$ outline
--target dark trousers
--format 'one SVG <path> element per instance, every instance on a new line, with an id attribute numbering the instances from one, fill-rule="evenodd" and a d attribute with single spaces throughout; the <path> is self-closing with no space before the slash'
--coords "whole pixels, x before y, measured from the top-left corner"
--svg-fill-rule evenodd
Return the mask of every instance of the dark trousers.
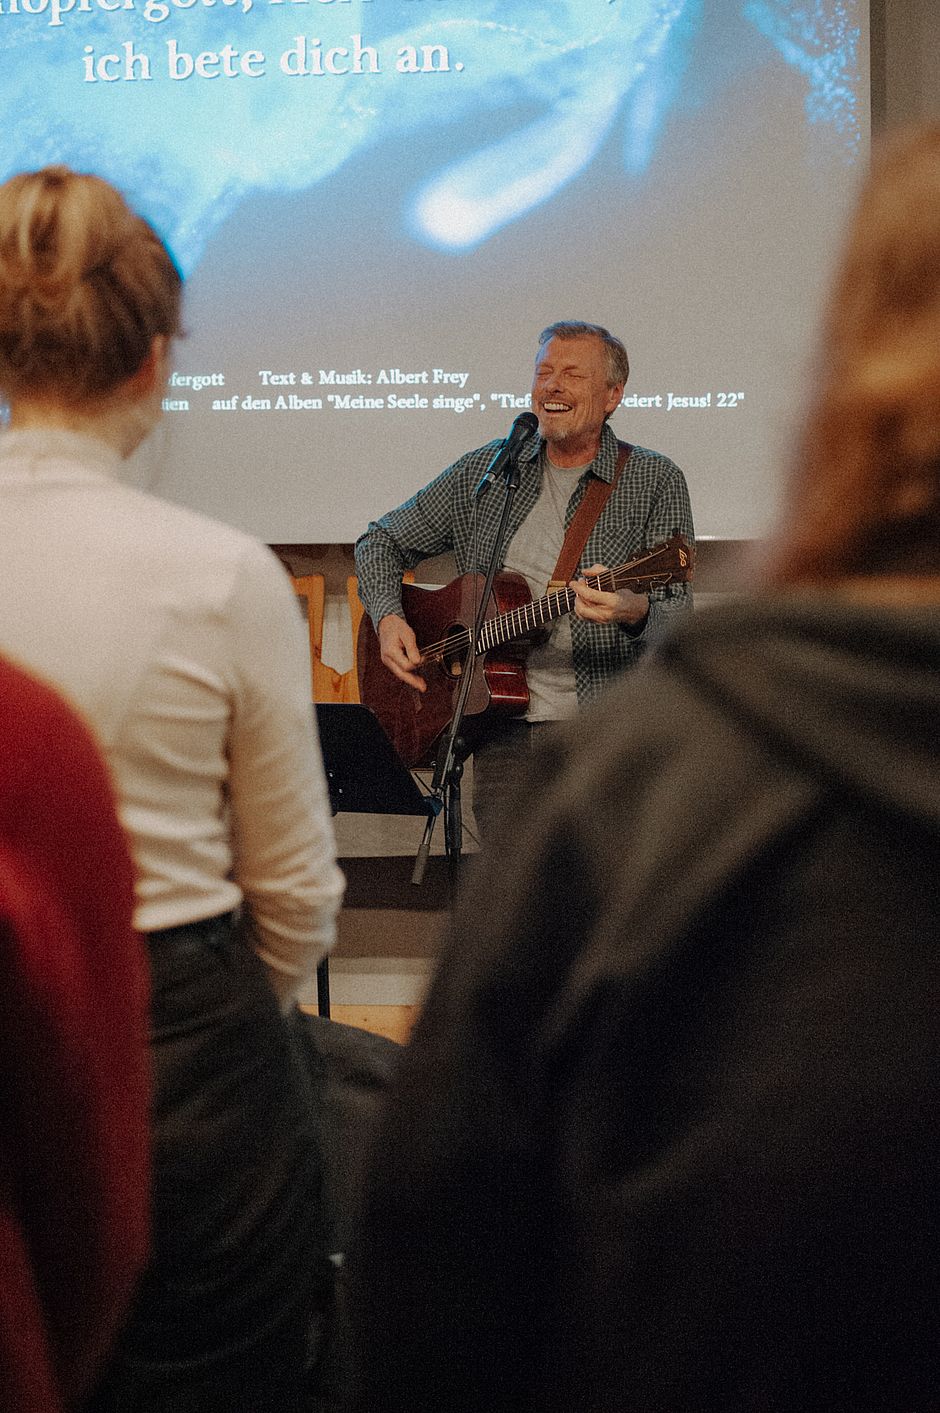
<path id="1" fill-rule="evenodd" d="M 528 723 L 524 721 L 509 721 L 501 726 L 484 742 L 475 749 L 473 755 L 473 809 L 482 842 L 492 838 L 494 828 L 503 815 L 513 811 L 520 791 L 533 786 L 531 757 L 543 739 L 543 733 L 551 729 L 554 723 Z"/>
<path id="2" fill-rule="evenodd" d="M 320 1226 L 320 1179 L 317 1138 L 305 1073 L 260 963 L 227 917 L 151 935 L 153 1098 L 153 1256 L 115 1357 L 89 1413 L 287 1413 L 310 1407 L 307 1383 L 318 1316 L 328 1303 L 330 1279 Z"/>

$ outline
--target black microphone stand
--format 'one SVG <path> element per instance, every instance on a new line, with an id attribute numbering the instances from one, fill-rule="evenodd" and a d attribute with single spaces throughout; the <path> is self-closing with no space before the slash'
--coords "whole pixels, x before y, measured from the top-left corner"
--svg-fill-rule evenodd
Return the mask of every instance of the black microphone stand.
<path id="1" fill-rule="evenodd" d="M 452 886 L 456 884 L 462 849 L 462 816 L 460 784 L 468 748 L 460 734 L 475 670 L 478 644 L 497 569 L 501 559 L 511 507 L 520 482 L 518 463 L 519 446 L 511 448 L 503 474 L 504 498 L 499 522 L 487 568 L 483 590 L 478 603 L 450 725 L 438 751 L 428 804 L 428 817 L 424 834 L 415 862 L 411 883 L 419 885 L 423 879 L 437 818 L 443 810 L 445 823 L 445 852 Z"/>

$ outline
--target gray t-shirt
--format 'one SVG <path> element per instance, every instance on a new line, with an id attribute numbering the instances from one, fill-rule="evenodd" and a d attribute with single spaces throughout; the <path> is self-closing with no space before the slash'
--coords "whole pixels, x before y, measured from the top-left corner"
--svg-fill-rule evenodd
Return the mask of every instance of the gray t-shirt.
<path id="1" fill-rule="evenodd" d="M 507 547 L 505 567 L 524 575 L 534 600 L 546 594 L 564 539 L 567 505 L 588 465 L 572 468 L 554 466 L 543 449 L 541 460 L 542 482 L 538 499 Z M 572 655 L 570 619 L 566 614 L 551 625 L 548 639 L 531 648 L 527 661 L 526 675 L 531 700 L 524 719 L 530 721 L 551 721 L 569 718 L 578 711 Z"/>

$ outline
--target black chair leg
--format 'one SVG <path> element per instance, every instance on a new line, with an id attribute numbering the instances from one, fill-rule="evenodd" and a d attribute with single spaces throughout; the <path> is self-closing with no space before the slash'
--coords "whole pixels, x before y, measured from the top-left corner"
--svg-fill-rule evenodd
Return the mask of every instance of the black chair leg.
<path id="1" fill-rule="evenodd" d="M 324 958 L 317 968 L 316 976 L 317 984 L 317 1000 L 318 1014 L 326 1019 L 330 1017 L 329 958 Z"/>

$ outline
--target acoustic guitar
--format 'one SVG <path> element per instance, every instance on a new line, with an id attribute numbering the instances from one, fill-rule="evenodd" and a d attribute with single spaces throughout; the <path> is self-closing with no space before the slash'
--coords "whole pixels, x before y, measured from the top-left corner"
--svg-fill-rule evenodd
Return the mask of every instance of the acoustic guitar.
<path id="1" fill-rule="evenodd" d="M 472 629 L 486 576 L 473 573 L 458 576 L 442 589 L 402 584 L 403 611 L 419 642 L 421 659 L 415 670 L 423 672 L 428 686 L 424 694 L 397 679 L 382 662 L 378 637 L 367 614 L 360 621 L 357 652 L 360 700 L 374 712 L 404 763 L 411 769 L 431 763 L 436 742 L 451 721 L 456 689 L 468 659 Z M 533 601 L 524 577 L 506 570 L 497 574 L 474 652 L 483 660 L 476 665 L 466 707 L 463 733 L 471 746 L 479 740 L 493 716 L 523 714 L 529 701 L 524 662 L 531 640 L 544 626 L 574 610 L 576 594 L 565 585 Z M 684 536 L 677 534 L 631 561 L 585 580 L 594 588 L 607 592 L 625 588 L 640 592 L 693 578 L 694 552 Z"/>

